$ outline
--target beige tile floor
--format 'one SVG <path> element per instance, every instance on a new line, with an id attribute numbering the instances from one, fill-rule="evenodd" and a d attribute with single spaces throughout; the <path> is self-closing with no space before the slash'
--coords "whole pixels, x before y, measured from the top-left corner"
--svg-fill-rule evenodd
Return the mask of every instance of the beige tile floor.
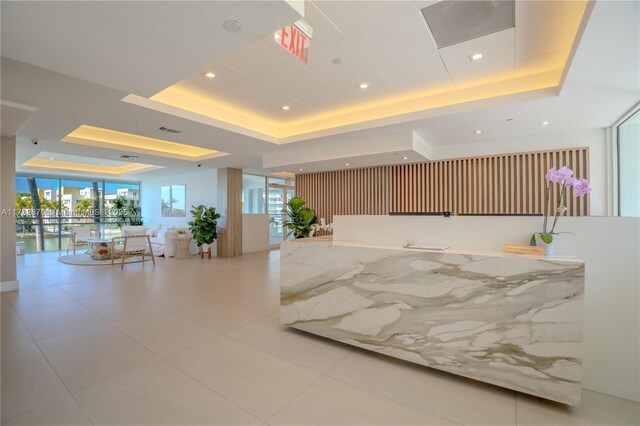
<path id="1" fill-rule="evenodd" d="M 190 260 L 159 259 L 154 268 L 150 263 L 126 265 L 124 270 L 107 266 L 72 266 L 57 262 L 58 253 L 33 254 L 19 258 L 20 291 L 3 293 L 1 309 L 2 401 L 2 424 L 44 425 L 48 424 L 71 425 L 213 424 L 396 425 L 639 425 L 639 404 L 584 390 L 582 407 L 571 408 L 339 344 L 280 326 L 277 320 L 279 288 L 279 252 L 274 250 L 233 259 Z"/>

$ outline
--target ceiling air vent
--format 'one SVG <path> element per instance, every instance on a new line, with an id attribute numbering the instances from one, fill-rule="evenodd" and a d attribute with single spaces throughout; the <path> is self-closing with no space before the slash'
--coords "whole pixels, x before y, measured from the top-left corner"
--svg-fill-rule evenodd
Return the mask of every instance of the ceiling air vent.
<path id="1" fill-rule="evenodd" d="M 125 159 L 133 160 L 137 160 L 139 158 L 138 156 L 130 155 L 121 155 L 120 158 Z"/>
<path id="2" fill-rule="evenodd" d="M 172 128 L 165 126 L 161 126 L 155 129 L 156 130 L 161 131 L 172 134 L 179 134 L 183 132 L 182 130 Z"/>
<path id="3" fill-rule="evenodd" d="M 478 0 L 466 1 L 444 0 L 426 7 L 421 10 L 423 14 L 439 48 L 450 46 L 465 41 L 477 38 L 495 32 L 514 27 L 515 23 L 515 5 L 514 0 Z"/>

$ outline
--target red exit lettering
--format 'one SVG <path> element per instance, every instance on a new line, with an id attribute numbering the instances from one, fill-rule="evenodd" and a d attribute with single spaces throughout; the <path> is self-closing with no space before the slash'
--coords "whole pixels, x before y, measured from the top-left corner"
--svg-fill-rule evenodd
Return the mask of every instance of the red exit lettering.
<path id="1" fill-rule="evenodd" d="M 308 63 L 308 56 L 309 40 L 295 25 L 291 24 L 291 25 L 284 27 L 275 34 L 276 41 L 285 49 L 304 63 Z"/>

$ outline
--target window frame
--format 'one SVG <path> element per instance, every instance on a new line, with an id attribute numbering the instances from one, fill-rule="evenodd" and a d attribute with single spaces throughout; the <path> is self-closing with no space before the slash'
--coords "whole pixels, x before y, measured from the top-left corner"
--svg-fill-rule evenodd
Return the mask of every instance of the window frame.
<path id="1" fill-rule="evenodd" d="M 611 128 L 610 137 L 610 147 L 609 151 L 611 155 L 611 171 L 610 176 L 611 180 L 610 189 L 611 196 L 609 200 L 609 215 L 620 217 L 620 160 L 619 156 L 620 148 L 620 140 L 619 127 L 622 125 L 637 113 L 640 113 L 640 101 L 624 114 L 619 120 L 615 122 Z"/>

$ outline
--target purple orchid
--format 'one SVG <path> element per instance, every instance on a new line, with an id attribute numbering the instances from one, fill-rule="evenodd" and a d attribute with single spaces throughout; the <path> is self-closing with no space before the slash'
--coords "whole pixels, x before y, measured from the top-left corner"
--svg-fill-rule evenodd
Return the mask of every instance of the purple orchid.
<path id="1" fill-rule="evenodd" d="M 553 179 L 554 182 L 559 184 L 563 184 L 570 179 L 573 175 L 573 171 L 569 168 L 565 166 L 563 166 L 563 167 L 557 170 Z"/>
<path id="2" fill-rule="evenodd" d="M 553 167 L 549 169 L 545 176 L 546 181 L 549 182 L 554 182 L 554 180 L 556 172 L 555 167 L 554 169 Z"/>
<path id="3" fill-rule="evenodd" d="M 574 195 L 577 197 L 581 197 L 586 195 L 590 193 L 592 189 L 592 187 L 587 179 L 576 179 L 573 184 L 574 188 Z"/>
<path id="4" fill-rule="evenodd" d="M 574 187 L 573 195 L 577 197 L 581 197 L 590 193 L 592 188 L 588 180 L 583 178 L 578 179 L 573 177 L 573 172 L 570 168 L 563 166 L 557 170 L 553 167 L 549 169 L 545 175 L 545 179 L 548 183 L 546 193 L 546 202 L 545 213 L 542 236 L 544 241 L 550 243 L 553 239 L 557 222 L 560 216 L 564 215 L 568 210 L 564 205 L 565 194 L 567 187 Z M 557 200 L 554 219 L 549 232 L 547 227 L 548 221 L 548 216 L 552 183 L 556 183 L 560 185 L 560 189 Z"/>

